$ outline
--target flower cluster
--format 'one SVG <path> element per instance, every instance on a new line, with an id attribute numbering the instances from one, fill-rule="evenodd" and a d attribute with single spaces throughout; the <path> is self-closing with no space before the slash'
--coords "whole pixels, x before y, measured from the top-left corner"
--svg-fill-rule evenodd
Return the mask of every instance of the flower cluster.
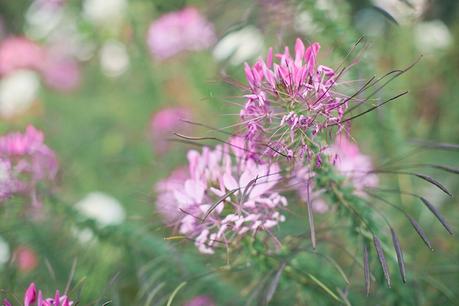
<path id="1" fill-rule="evenodd" d="M 40 204 L 37 194 L 37 186 L 39 182 L 51 181 L 55 179 L 58 169 L 58 163 L 54 152 L 48 146 L 44 144 L 44 137 L 43 133 L 32 126 L 27 126 L 25 133 L 14 132 L 0 137 L 0 201 L 2 201 L 14 194 L 18 193 L 30 196 L 32 203 L 36 206 Z"/>
<path id="2" fill-rule="evenodd" d="M 44 298 L 41 290 L 37 291 L 35 284 L 31 283 L 26 291 L 24 295 L 24 306 L 72 306 L 73 302 L 65 295 L 61 295 L 57 289 L 54 298 Z M 3 306 L 12 306 L 11 302 L 5 299 L 3 302 Z"/>
<path id="3" fill-rule="evenodd" d="M 235 238 L 240 237 L 248 233 L 255 233 L 259 230 L 269 231 L 285 218 L 279 210 L 287 204 L 286 198 L 280 195 L 275 189 L 282 179 L 279 166 L 275 163 L 269 164 L 260 164 L 249 158 L 245 158 L 238 147 L 232 149 L 227 145 L 219 145 L 213 150 L 205 147 L 201 153 L 193 150 L 188 153 L 189 168 L 187 174 L 175 173 L 165 181 L 157 185 L 157 190 L 159 194 L 157 206 L 158 210 L 171 225 L 175 225 L 180 233 L 195 240 L 195 244 L 201 252 L 211 254 L 219 243 L 228 244 Z"/>
<path id="4" fill-rule="evenodd" d="M 194 7 L 189 7 L 180 11 L 168 13 L 162 16 L 151 24 L 148 31 L 147 42 L 151 52 L 157 58 L 162 60 L 168 58 L 185 51 L 197 51 L 205 49 L 209 47 L 215 42 L 216 38 L 212 24 L 207 21 Z"/>
<path id="5" fill-rule="evenodd" d="M 245 65 L 245 72 L 249 85 L 250 93 L 245 96 L 246 102 L 240 113 L 241 118 L 246 127 L 245 136 L 251 145 L 251 150 L 260 154 L 260 148 L 289 157 L 305 158 L 309 155 L 314 144 L 313 139 L 319 132 L 331 126 L 337 125 L 341 127 L 341 120 L 348 105 L 349 99 L 337 92 L 336 87 L 339 76 L 334 70 L 326 66 L 316 64 L 320 46 L 317 42 L 306 48 L 301 40 L 297 39 L 295 46 L 295 57 L 291 56 L 287 46 L 284 52 L 273 56 L 273 52 L 270 48 L 266 61 L 260 58 L 253 66 Z"/>

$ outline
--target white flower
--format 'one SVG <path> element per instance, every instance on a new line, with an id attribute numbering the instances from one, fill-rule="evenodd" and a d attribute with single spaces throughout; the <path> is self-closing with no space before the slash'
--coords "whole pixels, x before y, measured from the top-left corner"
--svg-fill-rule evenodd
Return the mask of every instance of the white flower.
<path id="1" fill-rule="evenodd" d="M 110 225 L 117 225 L 123 223 L 126 217 L 124 209 L 119 201 L 111 196 L 102 192 L 97 191 L 88 194 L 80 201 L 75 205 L 77 210 L 83 215 L 89 218 L 93 219 L 102 227 Z"/>
<path id="2" fill-rule="evenodd" d="M 415 40 L 416 45 L 420 51 L 426 53 L 430 53 L 444 49 L 445 49 L 452 44 L 453 38 L 447 26 L 440 20 L 431 20 L 433 21 L 424 22 L 417 24 L 414 30 Z"/>
<path id="3" fill-rule="evenodd" d="M 95 24 L 98 25 L 104 26 L 119 25 L 122 20 L 127 9 L 128 5 L 126 0 L 85 0 L 83 6 L 83 13 L 86 18 Z"/>
<path id="4" fill-rule="evenodd" d="M 258 29 L 252 26 L 248 26 L 237 31 L 230 33 L 220 40 L 214 49 L 213 54 L 214 58 L 219 61 L 229 60 L 232 65 L 239 65 L 244 62 L 259 56 L 264 48 L 263 36 Z"/>
<path id="5" fill-rule="evenodd" d="M 294 27 L 296 31 L 302 34 L 307 35 L 312 35 L 322 31 L 322 27 L 317 23 L 315 22 L 313 17 L 310 12 L 306 11 L 302 11 L 297 15 L 295 16 L 294 23 Z"/>
<path id="6" fill-rule="evenodd" d="M 116 77 L 122 75 L 128 69 L 129 65 L 129 59 L 128 54 L 126 48 L 124 44 L 120 42 L 111 40 L 105 43 L 100 51 L 100 63 L 102 71 L 109 77 Z"/>
<path id="7" fill-rule="evenodd" d="M 4 118 L 10 118 L 22 113 L 29 108 L 36 98 L 40 87 L 39 77 L 35 72 L 27 70 L 18 70 L 9 74 L 0 81 L 0 116 Z"/>
<path id="8" fill-rule="evenodd" d="M 10 248 L 8 243 L 1 237 L 0 238 L 0 265 L 4 265 L 5 264 L 9 261 L 10 255 Z"/>
<path id="9" fill-rule="evenodd" d="M 26 33 L 32 37 L 36 39 L 41 39 L 47 36 L 59 26 L 68 16 L 65 16 L 63 8 L 59 6 L 52 6 L 44 4 L 40 1 L 34 1 L 30 6 L 27 11 L 25 15 L 26 23 Z"/>
<path id="10" fill-rule="evenodd" d="M 373 0 L 374 5 L 382 9 L 388 13 L 398 22 L 403 24 L 420 17 L 425 10 L 427 6 L 427 0 L 410 0 L 408 5 L 408 1 L 394 0 Z"/>

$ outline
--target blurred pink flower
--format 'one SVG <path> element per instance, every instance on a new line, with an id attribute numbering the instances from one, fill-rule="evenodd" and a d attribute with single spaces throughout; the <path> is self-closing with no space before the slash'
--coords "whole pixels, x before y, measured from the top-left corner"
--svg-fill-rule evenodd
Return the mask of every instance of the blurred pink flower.
<path id="1" fill-rule="evenodd" d="M 72 301 L 65 295 L 61 296 L 57 289 L 54 298 L 43 298 L 42 291 L 37 291 L 35 284 L 31 283 L 25 293 L 24 298 L 24 306 L 69 306 L 73 305 L 73 301 Z M 3 302 L 3 306 L 13 306 L 6 298 Z"/>
<path id="2" fill-rule="evenodd" d="M 40 204 L 36 188 L 39 181 L 51 181 L 55 179 L 58 169 L 58 163 L 54 152 L 49 147 L 44 144 L 44 136 L 42 132 L 29 125 L 26 129 L 25 133 L 13 132 L 0 137 L 0 157 L 9 162 L 11 166 L 12 181 L 17 181 L 19 186 L 17 192 L 28 194 L 32 198 L 32 203 L 36 206 Z"/>
<path id="3" fill-rule="evenodd" d="M 330 153 L 334 155 L 334 163 L 339 172 L 350 180 L 357 194 L 363 195 L 365 187 L 366 188 L 376 187 L 379 182 L 378 176 L 372 172 L 374 168 L 370 157 L 362 153 L 361 152 L 357 144 L 353 143 L 347 137 L 341 136 L 336 138 L 336 140 L 334 145 L 330 147 Z"/>
<path id="4" fill-rule="evenodd" d="M 17 69 L 31 69 L 40 70 L 45 59 L 45 51 L 38 45 L 24 37 L 8 37 L 0 43 L 0 75 L 5 75 Z"/>
<path id="5" fill-rule="evenodd" d="M 186 302 L 184 306 L 214 306 L 216 305 L 213 300 L 210 297 L 203 295 L 199 296 L 197 296 Z"/>
<path id="6" fill-rule="evenodd" d="M 14 252 L 14 260 L 18 268 L 21 272 L 27 273 L 32 271 L 37 267 L 38 263 L 37 255 L 34 250 L 27 246 L 18 246 Z"/>
<path id="7" fill-rule="evenodd" d="M 47 85 L 51 88 L 59 91 L 66 92 L 70 91 L 78 87 L 80 83 L 80 70 L 77 62 L 73 59 L 69 57 L 57 56 L 48 56 L 48 59 L 44 65 L 43 64 L 42 72 L 44 79 Z"/>
<path id="8" fill-rule="evenodd" d="M 215 42 L 216 38 L 212 24 L 201 15 L 196 8 L 189 7 L 179 11 L 173 12 L 163 15 L 152 23 L 149 28 L 147 38 L 147 43 L 152 54 L 159 59 L 165 59 L 185 51 L 197 51 L 208 48 Z"/>
<path id="9" fill-rule="evenodd" d="M 169 150 L 170 144 L 168 138 L 172 137 L 174 132 L 182 132 L 188 125 L 183 120 L 191 120 L 191 112 L 189 109 L 180 107 L 172 107 L 163 109 L 153 115 L 151 119 L 150 126 L 150 133 L 154 147 L 155 151 L 159 154 L 163 154 Z"/>

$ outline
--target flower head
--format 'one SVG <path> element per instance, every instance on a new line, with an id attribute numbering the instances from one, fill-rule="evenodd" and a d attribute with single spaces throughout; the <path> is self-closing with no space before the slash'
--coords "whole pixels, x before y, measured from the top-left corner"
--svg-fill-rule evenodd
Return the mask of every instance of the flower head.
<path id="1" fill-rule="evenodd" d="M 69 306 L 73 305 L 73 301 L 72 301 L 65 295 L 61 295 L 57 289 L 54 298 L 44 298 L 41 290 L 37 292 L 35 284 L 31 283 L 26 291 L 24 295 L 24 306 Z M 6 298 L 3 302 L 3 306 L 13 306 Z"/>
<path id="2" fill-rule="evenodd" d="M 29 125 L 24 133 L 14 132 L 0 137 L 0 153 L 2 177 L 0 185 L 3 189 L 1 194 L 28 193 L 32 199 L 33 204 L 39 204 L 36 187 L 39 182 L 44 181 L 51 181 L 55 179 L 58 169 L 58 163 L 54 152 L 48 146 L 44 144 L 44 136 L 42 132 Z"/>
<path id="3" fill-rule="evenodd" d="M 174 215 L 178 218 L 175 223 L 179 232 L 195 240 L 195 244 L 202 253 L 212 254 L 215 247 L 222 243 L 227 246 L 233 240 L 249 233 L 254 234 L 258 231 L 268 231 L 285 219 L 279 210 L 288 203 L 275 189 L 282 179 L 278 164 L 258 163 L 252 159 L 237 155 L 232 159 L 229 145 L 219 145 L 213 150 L 206 147 L 200 152 L 192 150 L 188 152 L 188 175 L 177 179 L 173 188 L 160 190 L 159 199 L 161 199 L 159 212 L 164 211 L 167 205 L 178 212 Z M 173 178 L 169 178 L 166 182 L 170 182 Z M 170 198 L 169 202 L 163 201 Z M 166 219 L 170 217 L 166 215 Z"/>
<path id="4" fill-rule="evenodd" d="M 336 84 L 338 76 L 332 68 L 317 64 L 317 57 L 320 47 L 319 43 L 312 43 L 307 49 L 301 40 L 297 39 L 293 56 L 291 55 L 288 47 L 281 53 L 274 55 L 272 49 L 270 49 L 266 60 L 260 59 L 252 66 L 245 64 L 245 72 L 250 92 L 245 96 L 246 102 L 240 113 L 242 119 L 246 126 L 246 138 L 251 144 L 251 149 L 260 153 L 260 145 L 276 153 L 291 157 L 303 158 L 309 154 L 314 143 L 313 139 L 319 133 L 330 126 L 339 125 L 348 104 L 347 99 L 336 91 Z"/>
<path id="5" fill-rule="evenodd" d="M 185 51 L 197 51 L 205 49 L 209 47 L 215 42 L 216 38 L 212 24 L 207 21 L 194 7 L 189 7 L 182 10 L 165 14 L 151 24 L 148 31 L 147 42 L 152 54 L 159 59 L 165 59 Z"/>
<path id="6" fill-rule="evenodd" d="M 22 37 L 11 37 L 4 40 L 0 43 L 0 75 L 5 75 L 17 69 L 33 69 L 38 70 L 40 69 L 45 58 L 45 53 L 43 49 L 32 41 Z"/>

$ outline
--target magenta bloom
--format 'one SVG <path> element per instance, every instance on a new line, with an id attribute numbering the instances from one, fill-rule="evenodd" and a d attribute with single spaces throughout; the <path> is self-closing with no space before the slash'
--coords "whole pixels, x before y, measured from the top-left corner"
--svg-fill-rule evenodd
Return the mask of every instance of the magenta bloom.
<path id="1" fill-rule="evenodd" d="M 212 24 L 210 23 L 200 14 L 196 8 L 189 7 L 179 11 L 173 12 L 163 15 L 152 23 L 149 28 L 147 38 L 147 43 L 153 56 L 161 60 L 168 58 L 185 51 L 197 51 L 209 48 L 215 42 L 216 38 Z"/>
<path id="2" fill-rule="evenodd" d="M 379 180 L 377 175 L 372 172 L 374 168 L 370 157 L 362 153 L 357 145 L 344 136 L 340 136 L 336 140 L 334 145 L 330 147 L 330 152 L 334 158 L 334 162 L 335 166 L 340 173 L 347 178 L 353 186 L 355 190 L 359 195 L 363 195 L 365 188 L 370 188 L 378 186 Z"/>
<path id="3" fill-rule="evenodd" d="M 161 207 L 168 205 L 173 209 L 178 210 L 176 224 L 179 232 L 193 239 L 200 252 L 208 254 L 214 253 L 214 247 L 223 246 L 249 233 L 254 234 L 258 231 L 269 231 L 274 227 L 286 219 L 280 212 L 281 208 L 287 205 L 287 200 L 277 192 L 275 188 L 282 180 L 278 164 L 261 164 L 251 159 L 240 157 L 231 157 L 229 145 L 219 145 L 214 150 L 204 147 L 202 153 L 192 150 L 188 152 L 189 170 L 188 177 L 176 181 L 174 187 L 159 194 L 159 199 L 171 199 L 167 202 L 158 202 Z M 211 210 L 212 205 L 219 202 L 219 204 Z M 166 181 L 170 182 L 171 178 Z"/>
<path id="4" fill-rule="evenodd" d="M 74 59 L 67 57 L 61 57 L 49 56 L 48 59 L 42 69 L 42 73 L 45 81 L 48 86 L 53 89 L 64 92 L 67 92 L 77 88 L 80 83 L 80 70 L 78 64 Z"/>
<path id="5" fill-rule="evenodd" d="M 211 298 L 207 296 L 201 295 L 202 296 L 197 296 L 186 302 L 184 306 L 214 306 L 216 305 Z"/>
<path id="6" fill-rule="evenodd" d="M 22 37 L 11 37 L 4 40 L 0 43 L 0 75 L 5 75 L 17 69 L 29 69 L 40 70 L 45 59 L 45 53 L 43 49 L 32 41 Z"/>
<path id="7" fill-rule="evenodd" d="M 296 40 L 294 57 L 291 56 L 288 47 L 281 53 L 274 55 L 270 48 L 266 61 L 260 58 L 252 67 L 246 64 L 245 71 L 249 87 L 250 93 L 245 96 L 247 100 L 245 105 L 240 114 L 243 121 L 246 125 L 246 137 L 251 143 L 251 150 L 260 153 L 260 148 L 290 157 L 305 158 L 311 153 L 310 147 L 317 145 L 312 141 L 318 133 L 332 125 L 340 126 L 340 122 L 348 105 L 348 100 L 343 94 L 339 94 L 335 86 L 338 78 L 333 69 L 316 63 L 320 46 L 317 42 L 306 48 L 301 40 Z"/>
<path id="8" fill-rule="evenodd" d="M 163 109 L 153 115 L 151 119 L 150 126 L 150 133 L 154 147 L 155 151 L 159 154 L 163 154 L 168 151 L 170 147 L 170 143 L 167 139 L 172 137 L 174 132 L 180 132 L 184 130 L 188 125 L 183 120 L 191 120 L 191 111 L 185 108 L 179 107 L 172 107 Z"/>
<path id="9" fill-rule="evenodd" d="M 6 177 L 7 179 L 11 174 L 11 179 L 9 183 L 14 186 L 11 193 L 24 193 L 30 196 L 33 204 L 38 205 L 37 192 L 36 188 L 38 183 L 42 181 L 51 181 L 55 179 L 58 169 L 58 163 L 54 152 L 49 147 L 44 144 L 44 136 L 42 132 L 29 125 L 24 133 L 14 132 L 0 137 L 0 157 L 10 164 L 8 165 L 4 163 L 4 169 L 8 169 Z"/>
<path id="10" fill-rule="evenodd" d="M 43 298 L 42 291 L 37 291 L 35 284 L 31 283 L 25 293 L 24 298 L 24 306 L 69 306 L 73 305 L 73 301 L 72 301 L 65 295 L 61 296 L 57 289 L 54 298 Z M 6 298 L 3 302 L 3 306 L 13 306 Z"/>
<path id="11" fill-rule="evenodd" d="M 27 246 L 19 246 L 14 252 L 14 260 L 19 270 L 20 271 L 26 273 L 33 271 L 37 266 L 38 264 L 38 260 L 36 252 L 34 250 Z"/>

